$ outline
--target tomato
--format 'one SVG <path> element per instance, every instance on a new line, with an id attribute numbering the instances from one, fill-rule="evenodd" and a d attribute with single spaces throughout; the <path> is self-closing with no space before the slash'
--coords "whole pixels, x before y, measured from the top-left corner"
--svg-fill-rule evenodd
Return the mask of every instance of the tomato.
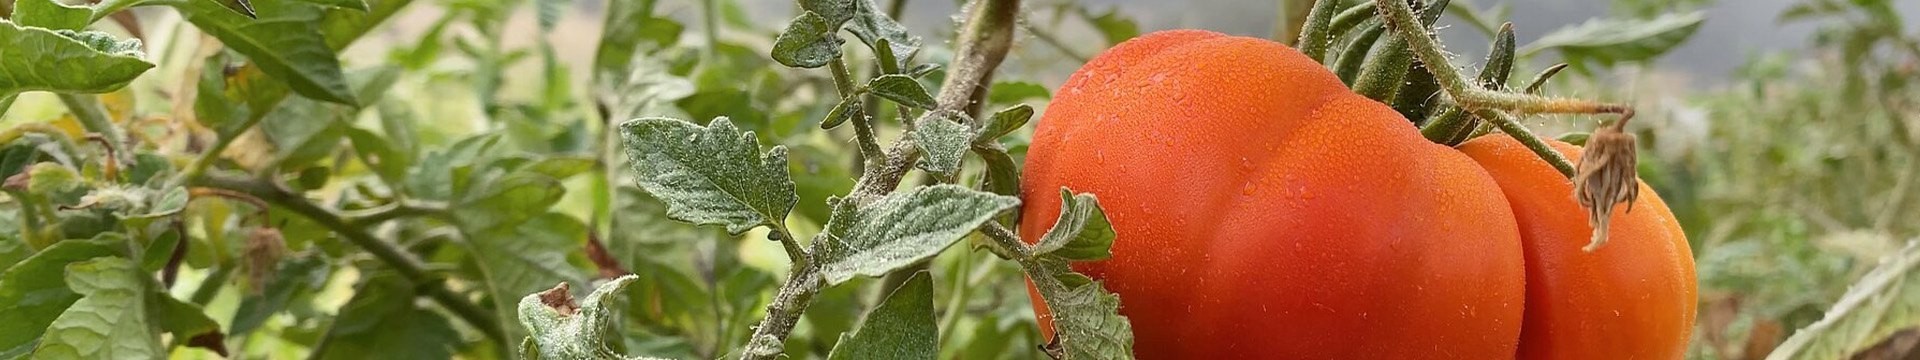
<path id="1" fill-rule="evenodd" d="M 1649 196 L 1613 221 L 1613 242 L 1594 253 L 1580 252 L 1590 235 L 1583 209 L 1573 202 L 1569 181 L 1523 148 L 1504 147 L 1492 136 L 1459 149 L 1431 143 L 1392 108 L 1353 93 L 1322 65 L 1285 46 L 1265 40 L 1190 30 L 1151 33 L 1108 50 L 1068 78 L 1039 122 L 1024 166 L 1022 237 L 1032 243 L 1051 226 L 1060 207 L 1059 188 L 1096 194 L 1117 232 L 1112 259 L 1073 265 L 1121 297 L 1120 311 L 1133 322 L 1136 355 L 1142 358 L 1467 359 L 1592 355 L 1596 358 L 1679 358 L 1693 319 L 1693 272 L 1684 237 L 1657 196 Z M 1051 337 L 1050 319 L 1043 303 L 1035 301 L 1043 332 Z M 1623 312 L 1611 319 L 1602 310 Z"/>
<path id="2" fill-rule="evenodd" d="M 1682 359 L 1696 314 L 1696 275 L 1687 239 L 1670 210 L 1650 188 L 1640 183 L 1640 198 L 1630 211 L 1623 205 L 1613 210 L 1609 244 L 1590 253 L 1581 250 L 1591 229 L 1587 224 L 1587 214 L 1569 195 L 1573 188 L 1561 175 L 1512 138 L 1494 134 L 1465 143 L 1459 148 L 1492 174 L 1514 207 L 1526 251 L 1528 301 L 1519 354 L 1521 359 Z M 1554 147 L 1577 163 L 1582 150 L 1567 143 L 1553 142 Z"/>
<path id="3" fill-rule="evenodd" d="M 1075 265 L 1121 296 L 1121 312 L 1133 322 L 1136 355 L 1146 359 L 1267 357 L 1329 359 L 1501 358 L 1513 356 L 1519 338 L 1525 292 L 1521 242 L 1512 210 L 1489 175 L 1464 154 L 1426 140 L 1393 109 L 1350 92 L 1330 71 L 1296 51 L 1270 41 L 1199 31 L 1172 31 L 1152 34 L 1124 43 L 1097 57 L 1067 80 L 1038 124 L 1026 161 L 1021 192 L 1025 201 L 1020 233 L 1030 242 L 1046 231 L 1060 207 L 1059 188 L 1095 193 L 1118 234 L 1111 259 Z"/>

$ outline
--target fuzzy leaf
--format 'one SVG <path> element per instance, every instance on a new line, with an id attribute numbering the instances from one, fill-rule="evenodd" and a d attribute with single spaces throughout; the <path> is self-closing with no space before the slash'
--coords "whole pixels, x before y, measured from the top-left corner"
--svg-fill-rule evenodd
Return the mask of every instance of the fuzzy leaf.
<path id="1" fill-rule="evenodd" d="M 755 227 L 783 221 L 796 204 L 795 186 L 787 170 L 786 147 L 776 145 L 763 157 L 753 133 L 740 131 L 725 117 L 714 119 L 706 128 L 682 120 L 663 118 L 645 118 L 627 122 L 621 126 L 627 152 L 639 186 L 668 205 L 668 217 L 698 224 L 723 224 L 730 233 L 739 234 Z"/>
<path id="2" fill-rule="evenodd" d="M 936 105 L 934 99 L 922 85 L 911 77 L 905 75 L 891 74 L 873 78 L 867 85 L 871 92 L 876 95 L 903 105 L 924 109 L 931 109 Z"/>
<path id="3" fill-rule="evenodd" d="M 17 21 L 19 25 L 44 28 L 52 30 L 82 30 L 92 21 L 93 9 L 83 6 L 75 6 L 64 4 L 57 0 L 15 0 L 11 19 Z"/>
<path id="4" fill-rule="evenodd" d="M 931 275 L 925 272 L 914 274 L 898 288 L 893 290 L 878 306 L 868 313 L 858 332 L 850 337 L 844 334 L 829 356 L 829 360 L 875 359 L 936 359 L 939 337 L 933 305 L 933 291 Z"/>
<path id="5" fill-rule="evenodd" d="M 972 232 L 983 223 L 1001 212 L 1018 206 L 1019 199 L 972 190 L 960 186 L 944 184 L 917 188 L 909 192 L 892 194 L 876 202 L 861 206 L 850 200 L 840 200 L 825 228 L 828 238 L 816 245 L 816 258 L 820 263 L 821 273 L 830 284 L 841 284 L 857 275 L 878 276 L 930 257 Z"/>
<path id="6" fill-rule="evenodd" d="M 1667 14 L 1651 19 L 1595 19 L 1580 25 L 1567 27 L 1551 32 L 1528 46 L 1521 53 L 1529 55 L 1551 49 L 1560 51 L 1569 63 L 1580 63 L 1590 60 L 1603 65 L 1648 60 L 1665 53 L 1687 40 L 1704 22 L 1704 14 L 1697 12 L 1690 13 Z"/>
<path id="7" fill-rule="evenodd" d="M 46 336 L 34 351 L 34 358 L 95 359 L 121 358 L 162 358 L 166 353 L 153 326 L 148 323 L 149 305 L 144 296 L 146 292 L 145 281 L 135 264 L 124 258 L 102 257 L 87 261 L 68 265 L 65 277 L 68 287 L 82 296 L 46 328 Z"/>
<path id="8" fill-rule="evenodd" d="M 1041 274 L 1031 274 L 1046 303 L 1052 317 L 1058 348 L 1048 350 L 1063 352 L 1066 359 L 1132 359 L 1132 333 L 1130 321 L 1118 313 L 1119 297 L 1086 277 L 1072 272 L 1064 259 L 1054 256 L 1044 256 L 1041 262 Z"/>
<path id="9" fill-rule="evenodd" d="M 295 92 L 312 99 L 351 105 L 358 103 L 342 71 L 337 55 L 321 31 L 325 10 L 319 6 L 292 0 L 259 0 L 254 2 L 260 16 L 256 19 L 245 17 L 209 0 L 194 0 L 175 3 L 182 15 L 196 27 L 220 40 L 225 45 L 244 55 L 268 75 L 284 82 Z"/>
<path id="10" fill-rule="evenodd" d="M 310 358 L 318 360 L 338 360 L 384 358 L 393 359 L 452 359 L 454 351 L 453 347 L 465 341 L 447 318 L 418 301 L 414 286 L 391 270 L 362 268 L 362 281 L 355 289 L 353 297 L 339 309 L 337 316 L 326 334 L 324 353 L 315 354 Z"/>
<path id="11" fill-rule="evenodd" d="M 578 360 L 603 359 L 627 359 L 616 353 L 607 345 L 611 341 L 618 341 L 619 335 L 612 332 L 613 309 L 607 303 L 612 301 L 611 296 L 623 292 L 626 287 L 639 279 L 633 275 L 626 275 L 600 286 L 587 296 L 584 302 L 575 304 L 567 286 L 562 286 L 543 292 L 530 294 L 522 298 L 518 305 L 518 319 L 531 333 L 521 352 L 528 354 L 537 354 L 539 359 Z"/>
<path id="12" fill-rule="evenodd" d="M 1115 237 L 1114 230 L 1093 194 L 1075 194 L 1063 187 L 1060 192 L 1063 206 L 1055 224 L 1041 238 L 1033 251 L 1037 254 L 1051 254 L 1078 261 L 1102 260 L 1111 257 L 1110 248 Z"/>
<path id="13" fill-rule="evenodd" d="M 143 59 L 140 40 L 134 39 L 121 41 L 106 33 L 53 30 L 22 26 L 0 19 L 0 96 L 8 96 L 26 91 L 45 91 L 61 93 L 106 93 L 121 88 L 154 66 Z"/>
<path id="14" fill-rule="evenodd" d="M 817 68 L 825 65 L 840 56 L 840 47 L 843 42 L 836 34 L 837 28 L 819 15 L 812 12 L 805 12 L 794 19 L 786 29 L 776 38 L 771 55 L 773 59 L 783 65 L 800 68 Z"/>
<path id="15" fill-rule="evenodd" d="M 872 0 L 844 0 L 854 2 L 858 11 L 848 20 L 847 29 L 851 32 L 867 46 L 877 52 L 882 44 L 880 40 L 885 39 L 884 44 L 894 56 L 898 68 L 906 68 L 911 58 L 921 46 L 921 39 L 908 33 L 906 27 L 880 11 Z"/>
<path id="16" fill-rule="evenodd" d="M 832 129 L 851 119 L 856 115 L 861 113 L 860 108 L 862 106 L 861 97 L 857 96 L 852 96 L 840 99 L 836 104 L 821 121 L 820 128 L 825 129 Z"/>
<path id="17" fill-rule="evenodd" d="M 1882 259 L 1881 263 L 1852 285 L 1834 306 L 1827 311 L 1823 319 L 1799 330 L 1774 350 L 1766 359 L 1773 360 L 1802 359 L 1837 359 L 1853 357 L 1900 332 L 1920 329 L 1920 270 L 1920 243 L 1909 243 L 1904 249 L 1895 254 Z"/>
<path id="18" fill-rule="evenodd" d="M 920 148 L 924 156 L 918 163 L 919 167 L 933 173 L 951 174 L 959 169 L 964 156 L 967 152 L 973 135 L 968 127 L 960 123 L 964 116 L 957 113 L 949 116 L 936 116 L 940 111 L 921 118 L 914 130 L 908 134 L 914 139 L 914 144 Z"/>

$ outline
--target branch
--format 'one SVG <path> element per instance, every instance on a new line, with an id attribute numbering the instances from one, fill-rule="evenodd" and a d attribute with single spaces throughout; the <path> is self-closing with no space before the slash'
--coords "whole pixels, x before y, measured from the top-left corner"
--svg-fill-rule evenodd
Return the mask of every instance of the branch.
<path id="1" fill-rule="evenodd" d="M 950 72 L 940 90 L 936 111 L 959 111 L 971 115 L 978 112 L 979 104 L 994 71 L 1008 53 L 1020 4 L 1019 0 L 976 0 L 963 32 L 957 37 L 960 44 Z M 817 263 L 797 264 L 788 280 L 768 306 L 767 315 L 755 329 L 744 352 L 743 359 L 766 360 L 778 358 L 784 348 L 784 343 L 813 297 L 826 284 L 817 272 Z M 893 143 L 878 166 L 867 166 L 848 201 L 871 202 L 892 192 L 899 184 L 919 154 L 911 140 L 904 138 Z M 812 243 L 823 244 L 825 232 L 815 236 Z"/>
<path id="2" fill-rule="evenodd" d="M 406 278 L 419 291 L 482 332 L 490 339 L 501 344 L 507 344 L 504 330 L 499 322 L 488 311 L 448 288 L 442 278 L 429 273 L 424 263 L 392 244 L 381 240 L 331 211 L 314 204 L 305 198 L 268 181 L 225 176 L 206 175 L 191 179 L 191 184 L 195 186 L 228 190 L 247 194 L 305 217 L 334 232 L 357 246 L 362 248 Z"/>

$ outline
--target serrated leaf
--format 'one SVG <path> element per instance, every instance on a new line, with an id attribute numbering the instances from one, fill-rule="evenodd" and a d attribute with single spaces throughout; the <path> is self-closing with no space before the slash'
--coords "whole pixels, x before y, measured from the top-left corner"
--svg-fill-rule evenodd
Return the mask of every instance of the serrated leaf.
<path id="1" fill-rule="evenodd" d="M 285 83 L 295 92 L 313 99 L 355 106 L 357 101 L 343 73 L 336 53 L 320 31 L 326 11 L 319 6 L 292 0 L 259 0 L 254 2 L 260 17 L 255 19 L 245 17 L 212 1 L 194 0 L 175 3 L 181 14 L 196 27 L 220 40 L 223 44 L 244 55 L 263 72 Z"/>
<path id="2" fill-rule="evenodd" d="M 828 23 L 826 19 L 813 12 L 804 12 L 793 20 L 789 25 L 775 40 L 771 55 L 774 60 L 785 66 L 801 68 L 817 68 L 825 65 L 840 56 L 840 47 L 843 42 L 836 34 L 838 28 Z"/>
<path id="3" fill-rule="evenodd" d="M 981 144 L 995 142 L 1000 138 L 1024 126 L 1028 123 L 1035 112 L 1030 105 L 1021 104 L 993 113 L 982 126 L 979 132 L 971 142 Z"/>
<path id="4" fill-rule="evenodd" d="M 898 288 L 893 290 L 880 304 L 867 314 L 858 331 L 850 337 L 843 334 L 829 356 L 829 360 L 880 359 L 936 359 L 939 337 L 933 304 L 933 291 L 931 275 L 925 272 L 919 272 L 914 274 Z"/>
<path id="5" fill-rule="evenodd" d="M 1579 25 L 1562 28 L 1547 34 L 1525 48 L 1521 53 L 1530 55 L 1547 50 L 1558 50 L 1571 62 L 1575 63 L 1591 60 L 1603 65 L 1648 60 L 1665 53 L 1690 38 L 1705 20 L 1701 12 L 1666 14 L 1652 19 L 1595 19 Z"/>
<path id="6" fill-rule="evenodd" d="M 1880 264 L 1860 278 L 1826 313 L 1821 320 L 1799 330 L 1776 348 L 1766 359 L 1772 360 L 1803 359 L 1834 359 L 1849 358 L 1876 345 L 1899 332 L 1920 328 L 1920 272 L 1914 271 L 1920 268 L 1920 243 L 1910 242 L 1904 249 L 1883 259 Z"/>
<path id="7" fill-rule="evenodd" d="M 0 358 L 11 359 L 26 355 L 41 339 L 49 325 L 67 308 L 81 297 L 68 288 L 63 279 L 67 265 L 96 258 L 123 254 L 124 245 L 119 240 L 71 240 L 61 241 L 9 267 L 0 277 L 0 305 L 0 319 L 8 319 L 5 326 L 0 326 Z"/>
<path id="8" fill-rule="evenodd" d="M 149 305 L 144 297 L 146 293 L 145 282 L 136 265 L 127 259 L 115 257 L 102 257 L 66 266 L 66 285 L 82 297 L 68 308 L 46 328 L 46 335 L 34 351 L 34 358 L 94 359 L 122 358 L 160 359 L 166 353 L 153 326 L 148 322 Z"/>
<path id="9" fill-rule="evenodd" d="M 11 20 L 16 21 L 19 25 L 37 27 L 53 30 L 80 30 L 85 28 L 91 21 L 93 10 L 89 7 L 68 5 L 55 0 L 16 0 L 14 4 Z"/>
<path id="10" fill-rule="evenodd" d="M 584 283 L 587 279 L 587 272 L 571 263 L 569 257 L 570 251 L 555 251 L 555 249 L 580 249 L 587 232 L 586 225 L 571 217 L 559 213 L 543 212 L 513 227 L 469 234 L 476 258 L 483 260 L 480 277 L 485 279 L 490 293 L 497 299 L 510 299 L 541 290 L 559 282 Z M 513 304 L 503 301 L 496 304 L 496 311 L 502 319 L 513 316 Z M 515 338 L 526 333 L 508 323 L 508 337 Z"/>
<path id="11" fill-rule="evenodd" d="M 1093 194 L 1075 194 L 1063 187 L 1060 192 L 1062 200 L 1062 209 L 1054 225 L 1041 237 L 1034 250 L 1034 254 L 1053 254 L 1070 260 L 1083 261 L 1102 260 L 1111 257 L 1110 248 L 1115 237 L 1114 230 Z"/>
<path id="12" fill-rule="evenodd" d="M 1051 316 L 1056 339 L 1052 339 L 1059 348 L 1049 350 L 1063 352 L 1066 359 L 1132 359 L 1133 338 L 1130 321 L 1118 313 L 1119 297 L 1085 276 L 1072 272 L 1065 259 L 1054 256 L 1043 256 L 1039 270 L 1040 274 L 1031 274 Z"/>
<path id="13" fill-rule="evenodd" d="M 909 76 L 896 74 L 890 74 L 873 78 L 867 85 L 869 91 L 876 95 L 903 105 L 924 109 L 931 109 L 936 105 L 934 99 L 918 81 Z"/>
<path id="14" fill-rule="evenodd" d="M 1018 198 L 987 193 L 948 184 L 918 187 L 910 192 L 891 194 L 880 200 L 866 205 L 856 205 L 854 201 L 841 199 L 824 230 L 828 235 L 815 252 L 821 274 L 829 284 L 840 284 L 858 275 L 879 276 L 934 255 L 963 237 L 994 216 L 1019 204 Z"/>
<path id="15" fill-rule="evenodd" d="M 923 117 L 917 122 L 914 130 L 909 133 L 915 144 L 922 150 L 923 156 L 918 164 L 920 168 L 934 173 L 951 174 L 958 170 L 974 136 L 968 126 L 961 123 L 965 116 L 957 113 L 941 116 L 942 112 L 935 112 Z"/>
<path id="16" fill-rule="evenodd" d="M 5 20 L 0 20 L 0 96 L 8 96 L 26 91 L 46 91 L 60 93 L 104 93 L 119 89 L 154 66 L 143 59 L 138 39 L 121 41 L 104 33 L 45 29 L 21 26 Z"/>
<path id="17" fill-rule="evenodd" d="M 715 119 L 706 127 L 675 119 L 661 118 L 643 118 L 620 125 L 628 156 L 640 187 L 667 204 L 669 217 L 698 224 L 724 225 L 730 233 L 738 234 L 758 226 L 783 222 L 796 203 L 794 184 L 787 170 L 786 147 L 776 145 L 764 156 L 760 155 L 759 146 L 752 132 L 743 132 L 734 127 L 731 121 L 724 117 Z"/>
<path id="18" fill-rule="evenodd" d="M 529 342 L 532 348 L 523 350 L 528 353 L 537 353 L 540 359 L 574 360 L 599 359 L 621 359 L 626 357 L 614 352 L 608 345 L 609 340 L 618 337 L 612 333 L 612 318 L 613 310 L 608 303 L 613 295 L 619 293 L 639 278 L 628 274 L 600 286 L 587 296 L 583 302 L 575 304 L 566 284 L 547 291 L 528 294 L 518 302 L 518 320 L 530 331 Z"/>
<path id="19" fill-rule="evenodd" d="M 452 324 L 439 312 L 424 307 L 426 303 L 418 301 L 414 286 L 405 279 L 387 269 L 362 269 L 363 280 L 355 289 L 353 297 L 342 306 L 322 341 L 326 346 L 317 350 L 310 358 L 320 360 L 346 360 L 379 358 L 402 359 L 452 359 L 454 354 L 453 347 L 466 342 Z"/>

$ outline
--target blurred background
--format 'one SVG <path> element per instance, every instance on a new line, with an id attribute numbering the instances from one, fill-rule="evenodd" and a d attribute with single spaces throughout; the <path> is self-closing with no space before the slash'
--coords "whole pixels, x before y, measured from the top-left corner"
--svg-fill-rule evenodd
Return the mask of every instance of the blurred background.
<path id="1" fill-rule="evenodd" d="M 1700 359 L 1759 359 L 1796 330 L 1816 321 L 1862 276 L 1920 235 L 1920 72 L 1920 0 L 1454 0 L 1440 32 L 1457 65 L 1478 68 L 1493 27 L 1513 21 L 1525 56 L 1517 74 L 1530 74 L 1557 62 L 1574 63 L 1545 93 L 1635 103 L 1641 114 L 1630 129 L 1641 137 L 1641 173 L 1683 221 L 1699 268 L 1701 312 L 1688 357 Z M 606 145 L 605 123 L 643 115 L 703 119 L 727 115 L 769 143 L 789 146 L 801 200 L 790 225 L 805 239 L 826 221 L 825 198 L 848 192 L 855 163 L 848 128 L 817 132 L 817 122 L 834 103 L 826 72 L 789 69 L 768 61 L 770 45 L 794 14 L 795 4 L 782 0 L 417 0 L 341 54 L 349 75 L 394 72 L 391 88 L 364 113 L 342 115 L 343 122 L 377 128 L 429 163 L 474 138 L 498 139 L 503 153 L 625 161 Z M 455 274 L 496 265 L 495 273 L 528 274 L 500 294 L 527 294 L 560 280 L 584 284 L 614 271 L 579 248 L 590 245 L 642 280 L 629 290 L 621 325 L 628 353 L 678 358 L 716 358 L 740 347 L 788 265 L 778 246 L 758 231 L 736 237 L 663 219 L 664 207 L 632 186 L 624 164 L 557 183 L 567 191 L 551 208 L 575 225 L 540 228 L 556 236 L 552 258 L 492 259 L 439 250 L 432 239 L 447 236 L 444 224 L 399 223 L 377 229 L 378 234 L 403 239 L 434 261 L 458 265 Z M 995 79 L 988 109 L 1026 103 L 1044 111 L 1050 92 L 1091 55 L 1137 34 L 1171 28 L 1198 28 L 1273 39 L 1303 0 L 1031 0 L 1010 57 Z M 1042 359 L 1025 289 L 1016 266 L 960 245 L 934 260 L 943 359 Z M 190 86 L 203 63 L 202 36 L 171 11 L 138 9 L 139 35 L 125 27 L 108 30 L 141 38 L 160 67 L 108 102 L 144 114 L 171 114 L 174 90 Z M 359 274 L 346 267 L 318 274 L 289 300 L 297 310 L 264 314 L 252 334 L 229 334 L 241 354 L 265 359 L 312 353 L 330 315 L 341 313 Z M 865 279 L 821 293 L 788 345 L 797 358 L 821 357 L 879 297 L 880 279 Z M 877 0 L 927 43 L 918 60 L 946 62 L 960 4 L 952 0 Z M 596 60 L 609 2 L 634 1 L 651 7 L 634 60 L 611 67 Z M 347 165 L 342 152 L 314 189 L 347 208 L 383 183 L 375 170 Z M 207 292 L 209 313 L 244 313 L 251 296 L 242 289 L 195 291 L 212 266 L 193 265 L 173 291 L 183 299 Z M 58 119 L 65 109 L 48 94 L 27 94 L 0 119 L 0 126 Z M 274 150 L 303 146 L 270 134 L 237 143 L 228 155 L 243 165 L 279 162 Z M 1654 41 L 1589 44 L 1552 43 L 1553 33 L 1657 31 Z M 1593 128 L 1593 116 L 1553 116 L 1526 120 L 1549 137 Z M 291 252 L 341 246 L 317 230 L 286 227 Z M 1910 357 L 1920 332 L 1908 329 L 1884 345 Z M 288 175 L 326 163 L 311 158 L 301 166 L 278 165 Z M 1897 303 L 1920 309 L 1920 297 L 1909 290 Z M 1024 151 L 1024 134 L 1007 140 L 1016 157 Z M 395 134 L 393 118 L 419 124 Z M 238 254 L 194 254 L 189 258 L 224 259 Z M 463 345 L 451 351 L 485 353 L 487 349 Z M 898 136 L 898 127 L 883 129 L 884 140 Z M 211 356 L 183 348 L 176 356 Z"/>

